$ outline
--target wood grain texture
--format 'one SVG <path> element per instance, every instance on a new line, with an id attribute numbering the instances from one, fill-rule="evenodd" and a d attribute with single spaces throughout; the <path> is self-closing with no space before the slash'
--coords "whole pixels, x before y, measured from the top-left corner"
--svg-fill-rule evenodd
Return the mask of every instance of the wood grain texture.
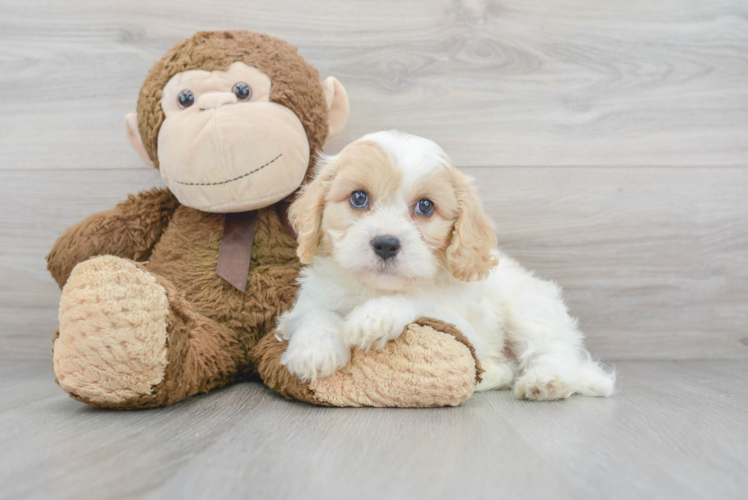
<path id="1" fill-rule="evenodd" d="M 240 384 L 163 409 L 127 412 L 99 410 L 71 400 L 55 386 L 47 362 L 3 359 L 0 363 L 0 485 L 0 499 L 242 498 L 377 499 L 432 498 L 436 500 L 462 498 L 585 499 L 602 498 L 638 499 L 741 499 L 748 485 L 748 443 L 744 429 L 748 423 L 748 364 L 741 362 L 619 362 L 620 392 L 609 399 L 574 397 L 562 402 L 544 403 L 517 401 L 508 390 L 477 394 L 460 407 L 436 409 L 323 409 L 284 400 L 257 383 Z"/>
<path id="2" fill-rule="evenodd" d="M 239 498 L 398 498 L 739 499 L 748 491 L 748 251 L 748 3 L 732 0 L 592 2 L 581 0 L 330 0 L 325 2 L 237 0 L 69 0 L 65 2 L 0 0 L 0 303 L 0 499 Z M 138 89 L 151 65 L 175 42 L 199 30 L 249 28 L 289 40 L 322 74 L 337 76 L 347 88 L 353 108 L 348 127 L 326 147 L 330 153 L 365 133 L 393 127 L 435 139 L 477 182 L 503 248 L 540 275 L 560 282 L 595 354 L 617 363 L 621 391 L 610 399 L 576 398 L 554 404 L 517 401 L 506 391 L 478 395 L 459 408 L 410 410 L 316 408 L 280 399 L 258 383 L 240 384 L 163 409 L 134 412 L 103 411 L 70 400 L 54 383 L 50 365 L 51 335 L 56 328 L 59 291 L 46 270 L 44 256 L 63 229 L 139 190 L 162 184 L 157 171 L 143 165 L 124 140 L 123 117 L 135 107 Z M 653 362 L 701 358 L 726 361 Z"/>
<path id="3" fill-rule="evenodd" d="M 596 498 L 706 498 L 740 498 L 744 496 L 748 470 L 748 435 L 743 431 L 748 421 L 748 383 L 748 364 L 741 362 L 670 362 L 666 363 L 618 363 L 620 392 L 604 402 L 581 398 L 575 401 L 576 407 L 558 405 L 551 411 L 544 411 L 508 398 L 486 397 L 486 411 L 510 416 L 514 428 L 543 461 L 559 465 L 556 471 L 566 477 L 575 477 L 577 485 Z"/>
<path id="4" fill-rule="evenodd" d="M 354 138 L 375 130 L 397 128 L 435 139 L 463 166 L 745 166 L 748 155 L 748 3 L 735 0 L 675 0 L 611 2 L 523 0 L 387 0 L 307 2 L 298 0 L 261 1 L 225 0 L 218 2 L 155 0 L 74 0 L 63 2 L 0 1 L 0 145 L 2 169 L 97 168 L 142 168 L 123 136 L 123 115 L 134 110 L 138 89 L 151 65 L 174 43 L 198 30 L 245 29 L 264 31 L 290 41 L 324 76 L 335 75 L 346 85 L 353 106 L 349 127 L 328 146 L 333 152 Z"/>
<path id="5" fill-rule="evenodd" d="M 748 214 L 748 169 L 697 169 L 655 168 L 625 169 L 518 168 L 514 169 L 465 169 L 476 178 L 488 212 L 496 222 L 499 244 L 529 268 L 562 284 L 573 315 L 579 315 L 582 329 L 588 333 L 588 348 L 607 359 L 748 359 L 748 251 L 748 225 L 744 214 Z"/>
<path id="6" fill-rule="evenodd" d="M 748 212 L 748 169 L 730 168 L 693 169 L 545 168 L 469 168 L 463 170 L 475 178 L 489 215 L 495 220 L 500 246 L 529 268 L 565 287 L 567 301 L 588 336 L 588 348 L 604 359 L 748 359 L 748 301 L 748 225 L 744 217 Z M 59 291 L 46 270 L 45 256 L 62 230 L 96 211 L 108 209 L 131 193 L 162 183 L 157 170 L 131 170 L 0 172 L 0 213 L 3 219 L 3 237 L 0 241 L 0 354 L 28 357 L 49 357 L 51 335 L 57 327 Z"/>
<path id="7" fill-rule="evenodd" d="M 155 168 L 150 170 L 106 171 L 85 170 L 16 172 L 0 171 L 0 214 L 2 232 L 0 243 L 0 353 L 11 353 L 21 356 L 34 356 L 49 357 L 52 349 L 51 335 L 57 328 L 57 308 L 59 304 L 59 290 L 46 269 L 45 257 L 58 237 L 65 229 L 93 213 L 111 208 L 130 194 L 151 187 L 161 180 Z"/>

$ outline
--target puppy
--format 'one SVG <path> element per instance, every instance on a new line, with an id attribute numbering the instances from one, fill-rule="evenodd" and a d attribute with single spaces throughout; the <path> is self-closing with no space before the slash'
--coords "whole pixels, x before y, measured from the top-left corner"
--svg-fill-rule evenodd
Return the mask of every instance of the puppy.
<path id="1" fill-rule="evenodd" d="M 349 362 L 351 347 L 379 349 L 400 335 L 406 326 L 424 315 L 455 324 L 474 346 L 484 372 L 478 391 L 512 387 L 517 397 L 540 400 L 563 399 L 575 393 L 593 396 L 609 396 L 614 389 L 614 374 L 603 369 L 583 347 L 583 335 L 568 312 L 557 284 L 539 279 L 497 249 L 494 229 L 466 176 L 459 172 L 438 144 L 423 138 L 394 131 L 369 134 L 344 148 L 337 156 L 322 156 L 315 179 L 307 185 L 290 209 L 289 217 L 298 234 L 298 256 L 305 266 L 299 278 L 301 287 L 295 307 L 279 319 L 279 334 L 290 341 L 281 363 L 306 382 L 327 377 Z"/>

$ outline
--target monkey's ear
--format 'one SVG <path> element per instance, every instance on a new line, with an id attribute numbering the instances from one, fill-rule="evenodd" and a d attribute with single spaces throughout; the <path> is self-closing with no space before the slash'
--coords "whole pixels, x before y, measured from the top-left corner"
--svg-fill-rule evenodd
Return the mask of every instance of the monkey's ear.
<path id="1" fill-rule="evenodd" d="M 347 94 L 342 84 L 335 77 L 328 77 L 322 82 L 322 86 L 328 110 L 328 123 L 329 127 L 328 134 L 328 138 L 334 136 L 345 126 L 349 113 L 349 103 Z"/>
<path id="2" fill-rule="evenodd" d="M 137 114 L 135 113 L 128 113 L 125 118 L 125 128 L 127 137 L 131 145 L 140 158 L 146 163 L 151 166 L 154 166 L 154 163 L 149 156 L 144 146 L 139 132 Z"/>

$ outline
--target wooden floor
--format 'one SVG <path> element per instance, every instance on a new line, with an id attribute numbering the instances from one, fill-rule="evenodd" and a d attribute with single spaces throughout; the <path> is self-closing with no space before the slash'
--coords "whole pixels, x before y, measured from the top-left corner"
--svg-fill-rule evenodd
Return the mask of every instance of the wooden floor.
<path id="1" fill-rule="evenodd" d="M 736 361 L 618 362 L 621 385 L 619 393 L 610 399 L 574 397 L 562 402 L 540 403 L 515 400 L 507 390 L 476 395 L 461 407 L 423 410 L 318 408 L 284 400 L 257 383 L 243 383 L 163 409 L 128 412 L 94 409 L 66 397 L 54 384 L 48 362 L 20 360 L 0 364 L 0 498 L 83 499 L 155 498 L 348 499 L 593 499 L 744 499 L 748 486 L 748 363 Z"/>
<path id="2" fill-rule="evenodd" d="M 252 498 L 413 498 L 728 499 L 748 496 L 748 5 L 745 0 L 630 0 L 617 2 L 526 0 L 181 0 L 0 0 L 0 498 Z M 327 409 L 286 402 L 255 383 L 236 385 L 165 409 L 124 413 L 96 410 L 69 399 L 54 383 L 50 368 L 51 337 L 57 326 L 58 289 L 46 270 L 44 257 L 63 229 L 141 189 L 163 185 L 158 172 L 139 161 L 124 138 L 123 115 L 134 110 L 139 88 L 151 65 L 173 44 L 198 30 L 245 29 L 268 32 L 291 42 L 324 76 L 335 76 L 345 85 L 352 104 L 348 127 L 324 147 L 331 154 L 366 132 L 394 128 L 429 137 L 442 145 L 459 167 L 475 178 L 502 248 L 545 277 L 559 281 L 595 355 L 618 366 L 622 389 L 610 399 L 573 398 L 560 403 L 521 403 L 506 392 L 477 395 L 460 408 L 427 410 Z"/>

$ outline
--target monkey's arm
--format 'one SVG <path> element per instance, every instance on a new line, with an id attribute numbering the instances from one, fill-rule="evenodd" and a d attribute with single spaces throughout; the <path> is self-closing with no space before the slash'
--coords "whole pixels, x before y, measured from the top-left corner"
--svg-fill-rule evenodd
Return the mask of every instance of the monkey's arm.
<path id="1" fill-rule="evenodd" d="M 79 263 L 97 255 L 112 255 L 141 262 L 148 259 L 153 248 L 162 235 L 179 203 L 168 189 L 153 189 L 134 196 L 130 195 L 127 200 L 119 204 L 113 209 L 95 214 L 69 228 L 60 236 L 47 256 L 48 269 L 61 288 L 66 282 L 73 268 Z"/>

